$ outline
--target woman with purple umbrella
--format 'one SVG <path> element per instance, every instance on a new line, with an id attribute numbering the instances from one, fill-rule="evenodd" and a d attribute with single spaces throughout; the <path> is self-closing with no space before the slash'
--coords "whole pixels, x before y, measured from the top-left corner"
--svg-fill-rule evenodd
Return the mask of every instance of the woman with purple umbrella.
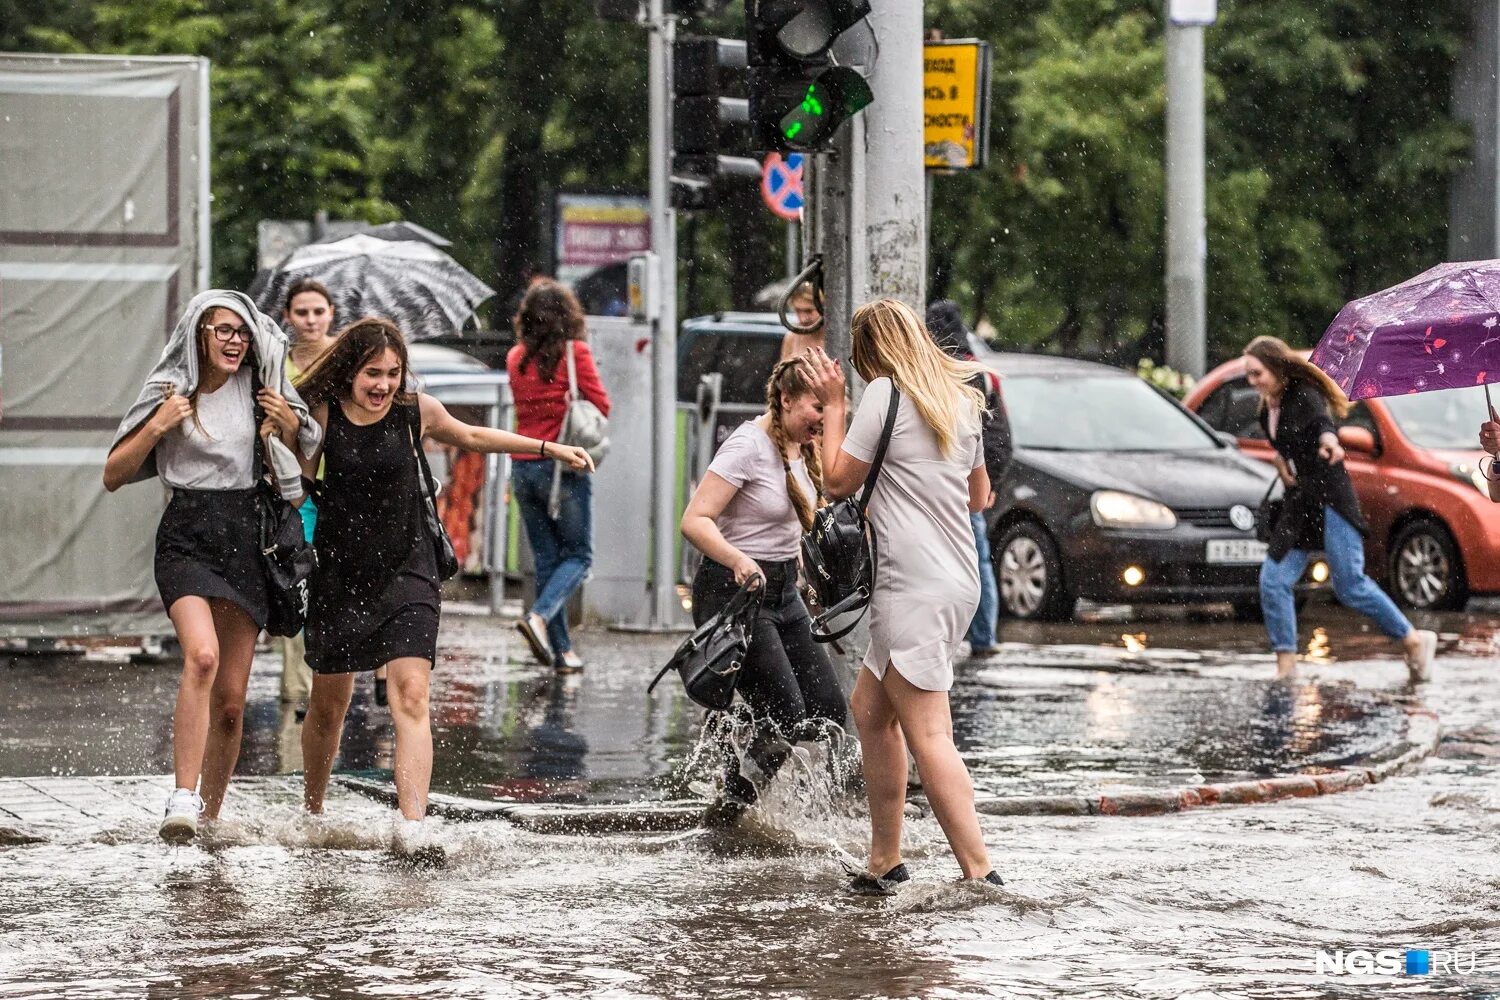
<path id="1" fill-rule="evenodd" d="M 1364 536 L 1367 531 L 1332 418 L 1346 414 L 1350 401 L 1336 383 L 1318 367 L 1300 358 L 1279 338 L 1261 335 L 1250 342 L 1244 350 L 1247 381 L 1261 395 L 1260 425 L 1276 451 L 1275 465 L 1286 491 L 1284 503 L 1272 527 L 1268 554 L 1259 574 L 1263 616 L 1277 659 L 1277 677 L 1293 676 L 1297 657 L 1297 632 L 1293 589 L 1305 569 L 1312 551 L 1323 550 L 1330 568 L 1335 592 L 1341 603 L 1368 616 L 1387 635 L 1402 642 L 1411 683 L 1427 681 L 1436 647 L 1436 633 L 1415 628 L 1364 570 Z"/>

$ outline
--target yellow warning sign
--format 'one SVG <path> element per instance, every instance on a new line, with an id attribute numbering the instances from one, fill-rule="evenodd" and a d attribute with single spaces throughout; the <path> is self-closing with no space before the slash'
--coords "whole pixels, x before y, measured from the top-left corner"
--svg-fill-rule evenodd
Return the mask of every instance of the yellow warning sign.
<path id="1" fill-rule="evenodd" d="M 987 160 L 991 48 L 988 42 L 974 39 L 924 43 L 924 147 L 926 168 L 930 170 L 980 169 Z"/>

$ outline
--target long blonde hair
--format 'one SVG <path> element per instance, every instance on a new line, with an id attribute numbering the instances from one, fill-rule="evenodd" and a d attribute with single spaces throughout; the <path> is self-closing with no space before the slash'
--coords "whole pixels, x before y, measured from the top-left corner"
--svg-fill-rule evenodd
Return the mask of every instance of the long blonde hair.
<path id="1" fill-rule="evenodd" d="M 928 426 L 935 432 L 941 453 L 952 458 L 960 427 L 977 427 L 979 415 L 985 407 L 984 393 L 969 383 L 976 376 L 984 376 L 988 370 L 979 363 L 956 360 L 935 345 L 917 314 L 899 299 L 883 298 L 857 308 L 851 321 L 852 359 L 855 369 L 867 382 L 883 376 L 890 377 L 897 389 L 909 397 Z"/>
<path id="2" fill-rule="evenodd" d="M 799 355 L 779 362 L 775 367 L 766 385 L 766 405 L 771 418 L 769 435 L 776 449 L 783 466 L 788 495 L 804 531 L 811 530 L 815 509 L 823 505 L 823 479 L 819 452 L 814 442 L 803 443 L 799 448 L 817 495 L 810 499 L 806 496 L 792 472 L 786 453 L 788 441 L 783 421 L 782 395 L 794 399 L 812 392 L 812 368 L 806 357 Z"/>

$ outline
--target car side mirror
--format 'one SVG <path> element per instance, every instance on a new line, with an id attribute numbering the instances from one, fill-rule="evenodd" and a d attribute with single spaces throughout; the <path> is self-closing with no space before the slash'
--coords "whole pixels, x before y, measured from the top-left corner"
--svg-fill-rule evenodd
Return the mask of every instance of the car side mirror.
<path id="1" fill-rule="evenodd" d="M 1341 446 L 1347 451 L 1373 456 L 1377 452 L 1374 434 L 1367 428 L 1355 426 L 1343 426 L 1338 429 L 1337 434 Z"/>

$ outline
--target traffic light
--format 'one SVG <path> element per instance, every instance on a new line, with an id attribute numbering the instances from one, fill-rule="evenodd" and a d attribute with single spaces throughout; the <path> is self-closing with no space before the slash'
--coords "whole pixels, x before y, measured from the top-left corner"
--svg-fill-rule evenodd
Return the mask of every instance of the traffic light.
<path id="1" fill-rule="evenodd" d="M 852 68 L 835 66 L 830 51 L 836 39 L 871 13 L 869 0 L 746 0 L 747 57 L 749 64 L 749 115 L 753 145 L 759 149 L 783 151 L 819 151 L 831 148 L 831 140 L 841 124 L 872 102 L 874 96 L 866 80 Z M 886 0 L 890 2 L 912 2 L 916 0 Z"/>
<path id="2" fill-rule="evenodd" d="M 735 138 L 749 120 L 748 103 L 744 96 L 744 73 L 747 63 L 745 42 L 734 39 L 686 36 L 675 41 L 673 53 L 672 176 L 674 207 L 690 211 L 714 206 L 714 178 L 729 176 L 759 177 L 760 167 L 758 161 L 729 153 L 745 143 Z"/>

